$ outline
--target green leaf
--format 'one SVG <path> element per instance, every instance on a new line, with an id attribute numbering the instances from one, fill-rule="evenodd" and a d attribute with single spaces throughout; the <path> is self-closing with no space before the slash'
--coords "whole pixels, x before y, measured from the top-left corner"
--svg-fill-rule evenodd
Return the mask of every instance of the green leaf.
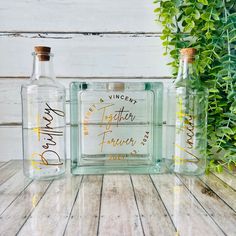
<path id="1" fill-rule="evenodd" d="M 229 93 L 227 97 L 228 101 L 229 100 L 234 97 L 236 96 L 236 91 L 233 91 Z"/>
<path id="2" fill-rule="evenodd" d="M 210 30 L 215 30 L 214 23 L 210 21 L 208 21 L 204 24 L 206 25 L 201 29 L 203 30 L 207 30 L 212 29 Z"/>
<path id="3" fill-rule="evenodd" d="M 228 134 L 233 135 L 234 133 L 232 129 L 226 126 L 224 127 L 220 127 L 219 130 L 221 130 L 224 134 Z"/>
<path id="4" fill-rule="evenodd" d="M 165 40 L 167 37 L 167 35 L 161 35 L 160 38 L 161 40 Z"/>
<path id="5" fill-rule="evenodd" d="M 190 15 L 191 13 L 195 12 L 195 9 L 192 7 L 187 7 L 184 11 L 186 15 Z"/>
<path id="6" fill-rule="evenodd" d="M 155 11 L 153 12 L 157 12 L 156 13 L 161 11 L 161 8 L 157 8 L 153 10 Z"/>
<path id="7" fill-rule="evenodd" d="M 226 81 L 231 81 L 232 79 L 233 78 L 227 76 L 222 78 L 222 79 Z"/>
<path id="8" fill-rule="evenodd" d="M 190 32 L 195 26 L 195 25 L 194 21 L 190 19 L 186 19 L 185 23 L 186 21 L 186 26 L 184 28 L 184 32 Z"/>
<path id="9" fill-rule="evenodd" d="M 166 47 L 167 46 L 171 43 L 169 41 L 165 41 L 161 44 Z"/>
<path id="10" fill-rule="evenodd" d="M 206 38 L 209 39 L 210 39 L 212 35 L 211 34 L 209 31 L 206 33 Z"/>
<path id="11" fill-rule="evenodd" d="M 224 113 L 224 116 L 234 120 L 236 121 L 236 115 L 232 113 L 228 112 Z"/>
<path id="12" fill-rule="evenodd" d="M 200 12 L 196 9 L 195 10 L 193 16 L 195 20 L 198 20 L 201 16 Z"/>
<path id="13" fill-rule="evenodd" d="M 202 14 L 201 17 L 203 20 L 208 21 L 209 21 L 211 17 L 211 13 L 210 12 L 206 12 Z"/>
<path id="14" fill-rule="evenodd" d="M 219 15 L 214 13 L 212 15 L 213 19 L 217 21 L 220 20 Z"/>
<path id="15" fill-rule="evenodd" d="M 221 165 L 217 165 L 216 167 L 216 171 L 219 173 L 223 172 L 223 167 Z"/>
<path id="16" fill-rule="evenodd" d="M 234 36 L 234 37 L 230 39 L 229 43 L 231 43 L 236 42 L 236 36 Z"/>
<path id="17" fill-rule="evenodd" d="M 204 5 L 208 5 L 208 0 L 198 0 L 198 2 L 203 4 Z"/>
<path id="18" fill-rule="evenodd" d="M 211 93 L 219 93 L 219 90 L 215 88 L 210 88 L 209 91 Z"/>
<path id="19" fill-rule="evenodd" d="M 162 6 L 167 9 L 169 10 L 172 6 L 174 6 L 175 3 L 171 1 L 166 1 L 161 3 L 164 4 Z"/>
<path id="20" fill-rule="evenodd" d="M 224 29 L 225 31 L 231 29 L 229 28 L 235 29 L 235 23 L 233 22 L 231 22 L 227 24 L 223 27 L 223 31 Z"/>
<path id="21" fill-rule="evenodd" d="M 230 111 L 234 113 L 236 113 L 236 100 L 231 104 L 230 109 Z"/>

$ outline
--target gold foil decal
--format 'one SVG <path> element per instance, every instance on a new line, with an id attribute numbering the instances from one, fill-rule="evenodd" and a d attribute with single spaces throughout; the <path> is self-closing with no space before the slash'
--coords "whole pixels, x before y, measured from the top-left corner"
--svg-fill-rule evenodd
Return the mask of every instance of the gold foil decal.
<path id="1" fill-rule="evenodd" d="M 110 150 L 114 149 L 114 153 L 107 156 L 108 160 L 124 160 L 126 155 L 128 155 L 134 156 L 138 154 L 139 147 L 144 146 L 149 142 L 150 131 L 146 131 L 138 137 L 128 136 L 128 138 L 126 133 L 125 137 L 120 136 L 123 134 L 118 135 L 118 131 L 122 130 L 122 126 L 136 121 L 136 114 L 134 113 L 135 109 L 130 110 L 130 105 L 128 110 L 125 106 L 129 104 L 135 105 L 137 103 L 136 99 L 126 96 L 122 94 L 115 94 L 113 95 L 109 95 L 107 99 L 99 98 L 99 102 L 89 106 L 88 110 L 85 114 L 82 124 L 83 135 L 86 136 L 90 135 L 98 137 L 98 145 L 100 153 L 103 153 L 106 147 Z M 89 124 L 93 119 L 98 120 L 97 124 L 99 127 L 97 134 L 90 133 Z M 125 155 L 121 154 L 116 154 L 120 148 L 125 147 L 123 146 L 130 147 L 130 151 Z M 124 101 L 118 109 L 114 108 L 117 104 L 108 102 L 111 100 L 114 100 L 116 99 Z M 96 116 L 96 118 L 92 118 Z"/>
<path id="2" fill-rule="evenodd" d="M 62 165 L 61 159 L 59 155 L 56 151 L 53 150 L 53 147 L 57 145 L 57 143 L 55 140 L 56 137 L 63 137 L 64 135 L 63 131 L 54 130 L 56 129 L 54 128 L 52 123 L 56 115 L 57 116 L 64 117 L 65 115 L 63 111 L 57 109 L 53 109 L 48 103 L 45 103 L 46 107 L 44 110 L 44 115 L 42 119 L 45 123 L 44 127 L 40 127 L 40 115 L 38 114 L 36 118 L 37 127 L 33 129 L 33 132 L 35 132 L 37 136 L 38 141 L 41 142 L 44 140 L 44 143 L 40 144 L 42 148 L 42 152 L 38 153 L 39 152 L 34 152 L 32 153 L 30 158 L 32 167 L 37 170 L 41 170 L 40 166 L 45 165 L 49 166 L 50 165 Z M 51 163 L 49 162 L 49 159 L 51 159 L 55 162 Z M 42 140 L 41 141 L 41 136 L 43 136 Z"/>

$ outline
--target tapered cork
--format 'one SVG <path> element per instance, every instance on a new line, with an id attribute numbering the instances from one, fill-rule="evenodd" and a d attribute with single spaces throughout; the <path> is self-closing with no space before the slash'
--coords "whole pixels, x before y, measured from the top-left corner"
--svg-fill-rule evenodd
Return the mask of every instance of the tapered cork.
<path id="1" fill-rule="evenodd" d="M 35 52 L 38 57 L 39 61 L 48 61 L 50 60 L 50 56 L 51 48 L 46 46 L 35 46 L 34 51 L 35 49 Z"/>
<path id="2" fill-rule="evenodd" d="M 195 60 L 194 56 L 196 55 L 197 51 L 195 48 L 184 48 L 180 50 L 180 52 L 181 56 L 182 56 L 188 59 L 188 62 L 191 63 Z"/>

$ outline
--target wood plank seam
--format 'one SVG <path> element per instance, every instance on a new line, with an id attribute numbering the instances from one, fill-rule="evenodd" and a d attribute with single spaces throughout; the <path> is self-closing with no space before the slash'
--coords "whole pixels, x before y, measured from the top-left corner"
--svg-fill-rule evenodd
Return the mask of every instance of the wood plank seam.
<path id="1" fill-rule="evenodd" d="M 93 76 L 82 76 L 84 77 L 78 76 L 67 77 L 63 76 L 56 76 L 57 79 L 61 80 L 61 79 L 70 81 L 71 80 L 87 80 L 87 79 L 95 81 L 104 80 L 110 79 L 110 80 L 114 81 L 119 79 L 120 80 L 130 80 L 128 81 L 137 80 L 149 80 L 153 81 L 160 80 L 166 80 L 168 83 L 168 80 L 172 81 L 172 78 L 168 76 L 154 76 L 156 77 L 150 76 L 114 76 L 111 78 L 112 77 L 102 76 L 95 77 Z M 4 76 L 0 75 L 0 80 L 3 79 L 3 80 L 12 79 L 17 81 L 18 80 L 29 80 L 30 73 L 29 76 Z"/>
<path id="2" fill-rule="evenodd" d="M 4 166 L 10 162 L 12 160 L 8 160 L 10 161 L 7 161 L 3 163 L 2 162 L 0 168 L 4 167 Z"/>
<path id="3" fill-rule="evenodd" d="M 230 188 L 235 191 L 236 191 L 233 187 L 219 177 L 216 173 L 212 172 L 210 173 L 212 174 L 217 178 L 223 182 Z M 227 173 L 228 173 L 233 177 L 231 178 L 235 178 L 235 176 L 231 174 L 231 173 L 227 171 Z M 221 172 L 220 174 L 222 174 Z"/>
<path id="4" fill-rule="evenodd" d="M 224 235 L 227 235 L 220 226 L 211 215 L 205 208 L 201 203 L 192 192 L 184 182 L 179 176 L 178 174 L 175 174 L 176 176 L 181 182 L 183 184 L 187 190 L 193 197 L 198 203 L 202 208 L 204 211 L 211 219 L 218 227 L 222 232 Z"/>
<path id="5" fill-rule="evenodd" d="M 218 194 L 214 191 L 213 190 L 209 185 L 200 178 L 199 179 L 200 181 L 207 186 L 208 190 L 209 189 L 217 195 L 226 205 L 236 213 L 236 212 L 225 200 L 221 198 L 219 194 Z M 218 178 L 220 181 L 221 182 L 224 184 L 225 183 L 226 185 L 226 183 L 222 181 L 222 180 Z M 236 192 L 235 190 L 230 187 L 232 190 Z"/>
<path id="6" fill-rule="evenodd" d="M 3 184 L 16 174 L 18 172 L 14 172 L 10 174 L 7 179 L 6 179 L 2 182 L 0 184 L 1 186 Z M 7 162 L 6 165 L 0 167 L 0 169 L 4 168 L 8 163 L 14 162 L 14 160 L 11 160 Z M 1 180 L 0 179 L 0 181 L 1 181 Z"/>
<path id="7" fill-rule="evenodd" d="M 14 127 L 20 126 L 21 129 L 22 123 L 23 122 L 8 122 L 10 123 L 3 122 L 5 123 L 0 123 L 0 127 L 7 127 L 5 126 L 9 127 L 13 127 L 16 126 Z M 66 125 L 66 126 L 70 126 L 72 124 L 67 122 Z"/>
<path id="8" fill-rule="evenodd" d="M 152 33 L 134 32 L 136 33 L 130 32 L 132 33 L 126 32 L 116 32 L 118 33 L 112 32 L 107 33 L 93 32 L 87 32 L 83 33 L 77 32 L 66 33 L 62 32 L 57 33 L 51 32 L 34 32 L 30 33 L 26 32 L 6 33 L 1 33 L 0 31 L 0 37 L 3 38 L 10 38 L 8 37 L 15 38 L 35 39 L 56 39 L 60 40 L 63 39 L 67 40 L 72 39 L 76 36 L 88 36 L 100 37 L 98 38 L 104 37 L 115 36 L 119 38 L 121 37 L 125 38 L 136 37 L 140 37 L 144 38 L 147 37 L 159 38 L 161 35 L 161 33 Z M 61 35 L 65 35 L 66 36 L 61 36 Z"/>
<path id="9" fill-rule="evenodd" d="M 131 175 L 129 175 L 130 177 L 130 179 L 133 191 L 134 198 L 138 213 L 141 226 L 143 234 L 145 236 L 145 234 L 142 220 L 139 207 L 137 202 L 137 198 L 135 193 L 133 181 Z"/>
<path id="10" fill-rule="evenodd" d="M 178 231 L 176 226 L 167 208 L 158 190 L 153 180 L 151 175 L 149 175 L 149 177 L 151 181 L 151 182 L 153 185 L 157 193 L 157 194 L 159 197 L 163 205 L 163 206 L 165 209 L 167 213 L 174 228 L 177 236 L 178 236 Z"/>
<path id="11" fill-rule="evenodd" d="M 0 127 L 11 126 L 20 126 L 23 124 L 20 122 L 8 122 L 10 123 L 6 122 L 2 122 L 1 124 L 0 122 Z"/>
<path id="12" fill-rule="evenodd" d="M 23 191 L 20 191 L 18 195 L 9 203 L 11 204 L 7 204 L 9 205 L 0 213 L 0 218 L 4 213 L 14 202 L 28 187 L 33 181 L 32 179 L 22 190 Z"/>
<path id="13" fill-rule="evenodd" d="M 69 214 L 68 217 L 65 227 L 64 231 L 62 235 L 64 236 L 69 222 L 73 209 L 74 206 L 79 194 L 80 188 L 81 190 L 81 185 L 84 178 L 84 177 L 83 175 L 80 181 L 78 189 L 74 200 Z"/>
<path id="14" fill-rule="evenodd" d="M 33 209 L 33 210 L 30 211 L 28 217 L 27 216 L 25 220 L 17 232 L 16 235 L 18 235 L 20 231 L 23 227 L 34 211 L 37 207 L 40 202 L 46 193 L 53 182 L 55 180 L 52 180 L 49 184 L 41 197 Z M 33 182 L 34 181 L 30 182 L 33 183 Z"/>
<path id="15" fill-rule="evenodd" d="M 48 34 L 68 34 L 87 35 L 98 35 L 96 36 L 103 35 L 110 35 L 108 34 L 115 35 L 120 34 L 127 35 L 125 34 L 136 35 L 154 35 L 161 36 L 162 34 L 162 32 L 154 32 L 134 31 L 136 32 L 130 31 L 89 31 L 0 31 L 0 36 L 6 36 L 19 37 L 23 37 L 22 34 L 38 34 L 41 38 L 43 34 L 47 35 Z"/>
<path id="16" fill-rule="evenodd" d="M 100 199 L 99 208 L 98 221 L 97 232 L 97 236 L 99 235 L 100 223 L 101 212 L 102 200 L 103 189 L 104 175 L 102 175 L 102 182 L 100 192 Z"/>
<path id="17" fill-rule="evenodd" d="M 224 170 L 225 171 L 231 175 L 233 175 L 231 176 L 235 178 L 236 176 L 236 171 L 230 171 L 229 169 L 225 167 Z"/>

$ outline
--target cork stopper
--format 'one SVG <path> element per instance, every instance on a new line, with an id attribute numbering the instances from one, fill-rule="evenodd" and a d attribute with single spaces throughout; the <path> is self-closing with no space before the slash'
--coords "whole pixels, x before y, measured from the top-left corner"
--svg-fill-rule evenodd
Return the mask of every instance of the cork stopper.
<path id="1" fill-rule="evenodd" d="M 187 58 L 187 60 L 190 64 L 191 63 L 195 60 L 194 56 L 195 57 L 197 50 L 194 48 L 184 48 L 180 50 L 180 53 L 182 57 Z"/>
<path id="2" fill-rule="evenodd" d="M 35 46 L 35 48 L 34 48 L 36 56 L 38 56 L 39 61 L 48 61 L 50 60 L 50 56 L 51 48 L 46 46 Z"/>

